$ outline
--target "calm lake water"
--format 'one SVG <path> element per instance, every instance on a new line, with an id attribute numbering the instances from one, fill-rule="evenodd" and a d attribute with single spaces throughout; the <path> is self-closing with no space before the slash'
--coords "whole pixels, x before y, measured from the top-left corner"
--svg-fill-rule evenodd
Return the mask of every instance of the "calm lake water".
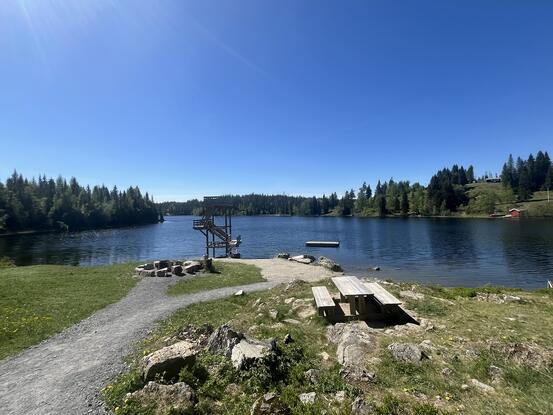
<path id="1" fill-rule="evenodd" d="M 546 279 L 553 279 L 553 220 L 423 219 L 407 219 L 272 217 L 234 217 L 233 222 L 234 236 L 241 234 L 243 241 L 240 251 L 243 258 L 268 258 L 283 250 L 294 254 L 305 253 L 328 256 L 341 264 L 347 272 L 356 275 L 374 275 L 385 278 L 468 286 L 491 284 L 528 288 L 545 287 Z M 19 265 L 48 263 L 92 265 L 152 259 L 197 257 L 203 255 L 203 236 L 192 228 L 193 217 L 168 217 L 165 223 L 131 228 L 60 234 L 23 235 L 0 238 L 0 257 L 6 255 L 15 259 Z M 341 240 L 340 248 L 308 248 L 303 245 L 308 240 Z M 378 273 L 369 271 L 372 266 L 380 266 L 382 270 Z"/>

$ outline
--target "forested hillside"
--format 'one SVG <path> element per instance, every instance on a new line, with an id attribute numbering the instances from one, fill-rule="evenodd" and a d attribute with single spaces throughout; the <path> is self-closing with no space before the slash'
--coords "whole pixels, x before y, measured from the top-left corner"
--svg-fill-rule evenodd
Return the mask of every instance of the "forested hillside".
<path id="1" fill-rule="evenodd" d="M 228 195 L 239 215 L 258 215 L 262 214 L 283 215 L 388 216 L 406 216 L 410 215 L 433 216 L 464 215 L 482 216 L 496 212 L 503 213 L 510 207 L 528 202 L 535 192 L 545 191 L 551 188 L 553 179 L 553 171 L 551 161 L 547 152 L 539 151 L 536 156 L 530 155 L 525 161 L 519 157 L 515 163 L 511 155 L 503 167 L 501 177 L 493 176 L 488 172 L 476 178 L 473 165 L 467 167 L 454 165 L 450 168 L 444 168 L 431 177 L 427 186 L 407 181 L 396 181 L 392 179 L 383 182 L 379 181 L 374 190 L 364 182 L 356 191 L 352 189 L 348 190 L 339 198 L 336 193 L 319 197 L 301 197 L 295 196 L 252 194 L 240 196 Z M 201 202 L 195 199 L 187 202 L 166 202 L 158 205 L 163 213 L 174 215 L 185 214 L 201 215 Z M 553 208 L 548 204 L 532 212 L 540 216 L 553 216 Z"/>
<path id="2" fill-rule="evenodd" d="M 138 187 L 131 187 L 121 192 L 115 187 L 111 190 L 104 186 L 82 187 L 74 177 L 68 182 L 60 177 L 56 180 L 48 179 L 44 176 L 30 180 L 15 172 L 5 183 L 0 182 L 0 232 L 13 232 L 29 230 L 76 230 L 134 225 L 139 224 L 155 223 L 160 219 L 157 207 L 148 193 L 142 195 Z"/>

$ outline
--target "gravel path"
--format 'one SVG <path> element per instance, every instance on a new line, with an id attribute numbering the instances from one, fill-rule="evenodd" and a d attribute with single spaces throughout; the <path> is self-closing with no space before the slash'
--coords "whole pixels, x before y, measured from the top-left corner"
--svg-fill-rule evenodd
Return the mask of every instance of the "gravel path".
<path id="1" fill-rule="evenodd" d="M 105 414 L 107 411 L 98 392 L 108 381 L 124 369 L 122 358 L 128 354 L 133 343 L 145 337 L 156 321 L 165 317 L 177 309 L 190 304 L 229 296 L 240 288 L 248 292 L 268 289 L 276 285 L 278 281 L 272 281 L 239 287 L 230 287 L 178 297 L 167 297 L 164 290 L 177 278 L 145 278 L 123 299 L 101 310 L 90 317 L 41 343 L 26 350 L 21 354 L 0 362 L 0 411 L 1 415 L 62 414 L 74 415 L 87 414 Z"/>

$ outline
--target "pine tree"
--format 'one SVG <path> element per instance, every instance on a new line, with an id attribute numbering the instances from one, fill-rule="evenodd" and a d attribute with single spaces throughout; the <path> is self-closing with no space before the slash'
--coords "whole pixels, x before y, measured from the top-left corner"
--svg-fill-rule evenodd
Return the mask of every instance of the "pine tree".
<path id="1" fill-rule="evenodd" d="M 467 170 L 466 175 L 468 184 L 469 183 L 473 183 L 475 180 L 474 169 L 472 165 L 470 165 Z"/>
<path id="2" fill-rule="evenodd" d="M 377 212 L 379 217 L 385 217 L 387 212 L 386 205 L 386 200 L 385 196 L 381 194 L 381 195 L 376 196 L 376 198 Z"/>
<path id="3" fill-rule="evenodd" d="M 401 194 L 401 214 L 406 217 L 409 211 L 409 204 L 408 195 L 406 191 L 404 189 Z"/>

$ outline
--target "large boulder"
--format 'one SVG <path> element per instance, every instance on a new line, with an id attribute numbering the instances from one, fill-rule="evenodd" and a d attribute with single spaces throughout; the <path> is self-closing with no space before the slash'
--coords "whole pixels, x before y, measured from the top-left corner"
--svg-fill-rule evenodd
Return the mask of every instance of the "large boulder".
<path id="1" fill-rule="evenodd" d="M 237 369 L 245 369 L 257 362 L 261 361 L 272 349 L 271 345 L 249 339 L 242 339 L 239 343 L 234 346 L 231 353 L 231 359 L 233 366 Z"/>
<path id="2" fill-rule="evenodd" d="M 326 257 L 322 256 L 318 258 L 318 264 L 323 267 L 328 269 L 334 272 L 343 272 L 343 270 L 341 266 L 337 263 Z"/>
<path id="3" fill-rule="evenodd" d="M 183 268 L 186 273 L 192 274 L 197 272 L 201 270 L 202 266 L 201 262 L 197 261 L 186 261 Z"/>
<path id="4" fill-rule="evenodd" d="M 336 353 L 338 362 L 344 366 L 358 367 L 362 367 L 363 363 L 369 354 L 373 353 L 377 345 L 377 341 L 376 337 L 368 331 L 367 327 L 360 324 L 342 323 L 338 323 L 333 326 L 329 326 L 327 330 L 327 337 L 329 341 L 337 345 L 337 349 Z"/>
<path id="5" fill-rule="evenodd" d="M 173 265 L 171 268 L 171 273 L 174 275 L 178 276 L 182 276 L 183 274 L 183 269 L 182 265 Z"/>
<path id="6" fill-rule="evenodd" d="M 388 350 L 391 352 L 392 356 L 396 361 L 405 363 L 409 363 L 417 365 L 420 365 L 423 359 L 428 358 L 428 356 L 423 352 L 419 346 L 414 344 L 408 343 L 393 343 L 388 346 Z"/>
<path id="7" fill-rule="evenodd" d="M 228 325 L 224 324 L 215 330 L 211 335 L 207 343 L 207 349 L 213 353 L 221 354 L 225 356 L 230 358 L 232 354 L 233 349 L 241 340 L 245 339 L 244 333 L 237 332 L 232 329 Z"/>
<path id="8" fill-rule="evenodd" d="M 157 413 L 188 413 L 194 406 L 197 401 L 196 395 L 193 389 L 184 382 L 180 382 L 169 385 L 165 385 L 150 381 L 142 389 L 130 394 L 130 398 L 145 407 L 150 406 L 152 402 L 156 402 L 157 406 Z"/>
<path id="9" fill-rule="evenodd" d="M 290 254 L 288 253 L 278 253 L 276 257 L 276 258 L 283 259 L 288 259 L 290 258 Z"/>
<path id="10" fill-rule="evenodd" d="M 160 260 L 158 261 L 154 261 L 154 267 L 157 269 L 167 268 L 171 266 L 172 265 L 172 261 L 168 260 Z"/>
<path id="11" fill-rule="evenodd" d="M 170 277 L 171 275 L 169 272 L 168 268 L 163 268 L 161 269 L 157 269 L 155 272 L 155 276 L 158 277 Z"/>
<path id="12" fill-rule="evenodd" d="M 193 343 L 186 341 L 181 341 L 170 346 L 165 347 L 145 356 L 142 363 L 142 374 L 145 381 L 155 380 L 157 375 L 167 379 L 171 379 L 176 377 L 182 368 L 191 366 L 195 362 L 195 358 L 197 353 Z"/>

